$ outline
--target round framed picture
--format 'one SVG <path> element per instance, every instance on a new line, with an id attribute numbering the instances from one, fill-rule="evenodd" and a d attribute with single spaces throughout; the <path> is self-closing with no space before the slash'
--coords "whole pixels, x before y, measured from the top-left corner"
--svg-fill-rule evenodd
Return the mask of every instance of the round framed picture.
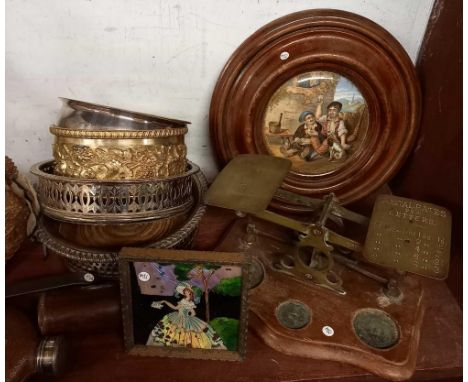
<path id="1" fill-rule="evenodd" d="M 322 9 L 305 11 L 285 16 L 263 27 L 245 41 L 233 54 L 223 69 L 213 94 L 210 112 L 210 131 L 220 165 L 223 166 L 238 154 L 247 153 L 267 154 L 289 159 L 292 163 L 292 170 L 285 179 L 282 188 L 305 196 L 320 197 L 332 192 L 344 204 L 359 200 L 379 188 L 394 175 L 410 152 L 416 138 L 420 115 L 420 91 L 413 64 L 400 44 L 384 29 L 366 18 L 348 12 Z M 288 211 L 301 211 L 300 207 L 283 200 L 277 200 L 274 205 Z"/>

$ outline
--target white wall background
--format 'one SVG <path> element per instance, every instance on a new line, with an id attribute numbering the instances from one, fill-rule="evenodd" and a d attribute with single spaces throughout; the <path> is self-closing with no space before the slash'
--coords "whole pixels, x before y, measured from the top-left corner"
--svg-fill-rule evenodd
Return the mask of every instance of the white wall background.
<path id="1" fill-rule="evenodd" d="M 15 162 L 21 171 L 28 172 L 31 164 L 52 158 L 52 137 L 47 128 L 55 121 L 60 107 L 59 96 L 191 121 L 186 141 L 190 159 L 200 165 L 210 179 L 217 173 L 209 138 L 208 117 L 211 95 L 221 69 L 234 50 L 252 33 L 272 20 L 293 12 L 313 8 L 332 8 L 350 11 L 364 16 L 380 24 L 396 37 L 415 62 L 434 0 L 207 0 L 201 1 L 179 0 L 57 0 L 28 1 L 6 0 L 6 132 L 5 151 Z"/>

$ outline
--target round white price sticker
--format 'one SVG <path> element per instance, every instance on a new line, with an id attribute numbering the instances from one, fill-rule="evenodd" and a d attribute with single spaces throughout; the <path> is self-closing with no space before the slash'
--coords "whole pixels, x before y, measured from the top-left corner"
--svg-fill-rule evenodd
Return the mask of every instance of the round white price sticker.
<path id="1" fill-rule="evenodd" d="M 150 277 L 149 273 L 145 272 L 140 272 L 138 275 L 139 280 L 143 281 L 144 282 L 148 281 L 150 278 Z"/>
<path id="2" fill-rule="evenodd" d="M 280 59 L 283 60 L 283 61 L 288 59 L 290 55 L 289 52 L 285 51 L 280 54 Z"/>
<path id="3" fill-rule="evenodd" d="M 324 335 L 329 337 L 334 335 L 334 329 L 332 327 L 328 326 L 324 326 L 322 329 L 322 331 Z"/>

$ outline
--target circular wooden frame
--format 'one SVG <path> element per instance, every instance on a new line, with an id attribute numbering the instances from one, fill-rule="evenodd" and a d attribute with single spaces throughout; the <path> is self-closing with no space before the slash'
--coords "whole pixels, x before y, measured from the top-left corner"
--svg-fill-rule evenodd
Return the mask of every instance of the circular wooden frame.
<path id="1" fill-rule="evenodd" d="M 308 71 L 330 71 L 346 77 L 358 87 L 366 101 L 369 115 L 369 124 L 360 149 L 353 155 L 353 159 L 334 171 L 313 175 L 290 171 L 281 188 L 304 195 L 318 197 L 333 192 L 343 204 L 358 200 L 376 190 L 394 175 L 408 155 L 413 145 L 417 134 L 421 110 L 419 85 L 413 64 L 402 46 L 384 29 L 366 18 L 344 11 L 321 9 L 294 13 L 269 23 L 251 36 L 237 49 L 226 64 L 215 87 L 211 102 L 210 115 L 210 132 L 220 166 L 223 166 L 235 156 L 244 153 L 268 154 L 262 135 L 262 128 L 265 109 L 271 97 L 278 88 L 292 77 Z M 279 201 L 276 205 L 288 211 L 300 211 L 299 207 Z"/>

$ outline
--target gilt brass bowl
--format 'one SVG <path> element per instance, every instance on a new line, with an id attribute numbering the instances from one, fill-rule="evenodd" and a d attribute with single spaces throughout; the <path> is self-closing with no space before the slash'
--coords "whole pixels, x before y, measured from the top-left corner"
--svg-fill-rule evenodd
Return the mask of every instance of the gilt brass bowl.
<path id="1" fill-rule="evenodd" d="M 53 146 L 53 154 L 56 164 L 54 171 L 57 175 L 71 177 L 93 179 L 141 179 L 162 178 L 182 174 L 186 168 L 186 155 L 187 151 L 184 139 L 189 122 L 129 111 L 70 99 L 62 98 L 63 104 L 57 124 L 50 126 L 50 132 L 56 137 Z"/>

